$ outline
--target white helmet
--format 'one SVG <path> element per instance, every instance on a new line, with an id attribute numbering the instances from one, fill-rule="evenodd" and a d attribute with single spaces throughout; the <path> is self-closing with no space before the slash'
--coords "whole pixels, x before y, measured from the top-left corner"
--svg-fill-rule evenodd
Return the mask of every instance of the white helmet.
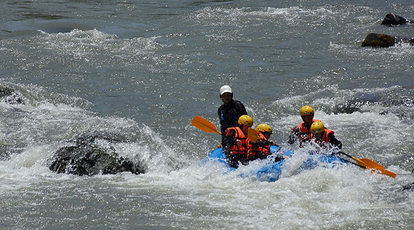
<path id="1" fill-rule="evenodd" d="M 220 95 L 223 95 L 225 93 L 233 93 L 231 87 L 228 85 L 223 85 L 220 89 Z"/>

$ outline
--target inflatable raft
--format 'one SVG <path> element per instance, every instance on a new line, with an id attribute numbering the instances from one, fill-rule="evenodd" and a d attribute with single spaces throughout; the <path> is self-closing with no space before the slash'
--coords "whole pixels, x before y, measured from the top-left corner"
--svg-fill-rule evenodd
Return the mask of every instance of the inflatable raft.
<path id="1" fill-rule="evenodd" d="M 269 159 L 259 160 L 255 160 L 260 162 L 253 167 L 247 166 L 251 170 L 242 170 L 230 167 L 226 161 L 226 157 L 221 148 L 218 148 L 210 152 L 207 158 L 204 159 L 202 163 L 206 163 L 208 161 L 214 161 L 224 165 L 226 170 L 225 172 L 241 171 L 239 175 L 243 177 L 254 177 L 261 181 L 266 181 L 273 182 L 279 179 L 283 172 L 287 170 L 285 166 L 287 162 L 294 152 L 291 150 L 286 150 L 280 149 L 276 146 L 271 146 L 271 152 L 274 153 L 267 158 Z M 343 164 L 347 162 L 346 161 L 334 155 L 324 155 L 316 154 L 312 155 L 310 153 L 306 160 L 305 159 L 298 169 L 303 170 L 308 170 L 313 169 L 321 165 L 325 167 L 334 167 L 339 164 Z M 276 154 L 282 155 L 286 159 L 276 162 L 272 161 L 272 155 Z"/>

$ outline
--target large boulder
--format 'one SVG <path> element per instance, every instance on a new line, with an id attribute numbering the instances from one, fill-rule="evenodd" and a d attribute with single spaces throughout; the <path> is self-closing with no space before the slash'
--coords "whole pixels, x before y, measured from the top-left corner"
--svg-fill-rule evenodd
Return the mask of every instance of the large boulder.
<path id="1" fill-rule="evenodd" d="M 388 13 L 384 19 L 381 24 L 384 25 L 390 26 L 395 25 L 402 25 L 410 23 L 410 20 L 408 20 L 400 16 L 393 13 Z"/>
<path id="2" fill-rule="evenodd" d="M 127 158 L 120 157 L 115 151 L 115 147 L 101 147 L 96 144 L 96 139 L 101 138 L 101 137 L 94 135 L 80 137 L 74 141 L 74 145 L 62 147 L 54 153 L 49 163 L 49 169 L 57 173 L 64 173 L 77 175 L 81 176 L 86 175 L 90 176 L 98 174 L 115 174 L 121 172 L 130 172 L 136 174 L 145 173 L 145 167 L 139 162 L 135 162 Z"/>

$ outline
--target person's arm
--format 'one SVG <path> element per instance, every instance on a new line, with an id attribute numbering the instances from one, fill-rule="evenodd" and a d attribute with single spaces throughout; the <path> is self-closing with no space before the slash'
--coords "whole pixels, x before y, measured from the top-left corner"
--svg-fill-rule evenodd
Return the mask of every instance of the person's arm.
<path id="1" fill-rule="evenodd" d="M 222 133 L 222 141 L 224 140 L 225 132 L 225 130 L 227 127 L 226 123 L 223 117 L 222 116 L 223 105 L 219 107 L 217 111 L 220 124 L 220 129 Z"/>
<path id="2" fill-rule="evenodd" d="M 340 149 L 342 148 L 342 144 L 341 141 L 337 140 L 333 133 L 331 133 L 328 135 L 329 141 L 329 142 L 336 146 Z"/>
<path id="3" fill-rule="evenodd" d="M 230 130 L 230 133 L 227 135 L 223 135 L 222 145 L 223 147 L 223 151 L 227 156 L 229 152 L 231 147 L 232 146 L 236 144 L 235 136 L 235 132 L 234 130 Z"/>
<path id="4" fill-rule="evenodd" d="M 221 106 L 220 106 L 217 111 L 218 116 L 220 123 L 221 121 Z"/>
<path id="5" fill-rule="evenodd" d="M 291 144 L 296 143 L 294 142 L 298 139 L 299 133 L 299 131 L 297 127 L 292 127 L 291 130 L 291 134 L 289 136 L 288 143 Z"/>
<path id="6" fill-rule="evenodd" d="M 250 142 L 253 147 L 262 146 L 270 145 L 272 143 L 269 141 L 265 140 L 262 140 L 254 142 L 250 141 Z"/>

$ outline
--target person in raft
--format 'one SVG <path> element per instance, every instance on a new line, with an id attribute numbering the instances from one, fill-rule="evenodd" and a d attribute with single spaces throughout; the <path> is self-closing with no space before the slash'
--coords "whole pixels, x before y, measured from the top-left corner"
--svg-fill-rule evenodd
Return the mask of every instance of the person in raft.
<path id="1" fill-rule="evenodd" d="M 271 151 L 270 146 L 278 146 L 271 140 L 269 140 L 273 130 L 272 129 L 269 125 L 262 123 L 263 124 L 259 124 L 256 128 L 257 133 L 260 138 L 261 139 L 254 142 L 250 141 L 250 148 L 248 154 L 248 161 L 252 161 L 258 159 L 264 159 L 268 157 L 268 156 L 272 154 Z M 280 153 L 278 154 L 273 154 L 274 156 L 274 162 L 277 162 L 285 159 L 285 157 Z"/>
<path id="2" fill-rule="evenodd" d="M 311 133 L 310 129 L 313 122 L 319 121 L 321 120 L 315 119 L 314 118 L 314 110 L 311 106 L 305 105 L 300 110 L 300 115 L 303 121 L 298 126 L 291 129 L 291 133 L 289 137 L 288 144 L 292 144 L 296 142 L 296 140 L 299 140 L 299 147 L 303 147 L 304 142 L 306 142 L 310 140 Z"/>
<path id="3" fill-rule="evenodd" d="M 270 147 L 271 145 L 275 145 L 273 141 L 269 141 L 269 139 L 272 134 L 272 129 L 269 125 L 262 123 L 263 124 L 259 124 L 256 128 L 257 133 L 260 138 L 261 139 L 254 142 L 250 142 L 250 146 L 248 154 L 248 161 L 251 161 L 257 159 L 265 159 L 271 153 L 270 151 Z"/>
<path id="4" fill-rule="evenodd" d="M 325 128 L 324 124 L 320 121 L 317 121 L 311 124 L 311 139 L 315 141 L 318 145 L 325 149 L 330 149 L 336 147 L 339 149 L 343 148 L 342 147 L 342 145 L 341 141 L 337 140 L 335 136 L 334 135 L 334 131 L 333 131 L 329 129 Z"/>
<path id="5" fill-rule="evenodd" d="M 247 115 L 247 112 L 244 106 L 241 102 L 237 100 L 233 100 L 233 92 L 230 86 L 228 85 L 224 85 L 220 88 L 219 93 L 220 91 L 220 97 L 223 102 L 223 103 L 218 109 L 218 115 L 220 122 L 222 137 L 222 142 L 224 139 L 224 137 L 226 133 L 226 129 L 230 127 L 234 127 L 238 125 L 238 121 L 240 116 L 245 115 Z"/>
<path id="6" fill-rule="evenodd" d="M 222 145 L 224 154 L 226 155 L 226 159 L 229 166 L 234 168 L 238 168 L 239 162 L 244 165 L 248 165 L 248 153 L 250 146 L 248 135 L 248 129 L 253 126 L 253 120 L 250 116 L 246 115 L 241 115 L 238 120 L 238 125 L 235 127 L 228 127 L 225 136 L 224 136 Z"/>

